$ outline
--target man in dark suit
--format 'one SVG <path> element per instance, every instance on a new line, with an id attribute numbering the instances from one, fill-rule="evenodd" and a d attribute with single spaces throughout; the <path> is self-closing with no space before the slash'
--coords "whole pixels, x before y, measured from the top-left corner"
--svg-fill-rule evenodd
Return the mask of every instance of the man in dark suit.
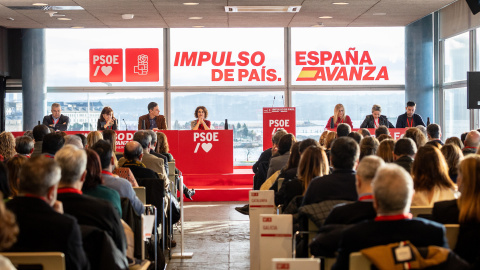
<path id="1" fill-rule="evenodd" d="M 140 117 L 139 116 L 138 126 L 138 130 L 146 129 L 155 130 L 166 130 L 167 128 L 166 120 L 164 116 L 160 115 L 160 111 L 157 103 L 155 102 L 150 102 L 148 105 L 148 109 L 149 113 Z M 145 127 L 142 126 L 145 125 Z"/>
<path id="2" fill-rule="evenodd" d="M 350 253 L 359 251 L 366 248 L 408 240 L 417 247 L 424 247 L 432 245 L 448 248 L 448 243 L 445 236 L 445 229 L 441 224 L 423 219 L 419 218 L 413 218 L 409 211 L 414 192 L 412 178 L 404 169 L 395 164 L 388 164 L 379 168 L 372 183 L 374 198 L 374 204 L 377 214 L 375 220 L 366 221 L 358 224 L 344 231 L 340 243 L 339 255 L 335 264 L 331 269 L 349 269 L 349 259 Z"/>
<path id="3" fill-rule="evenodd" d="M 6 205 L 15 215 L 20 231 L 17 241 L 8 251 L 11 252 L 61 252 L 65 253 L 66 269 L 89 269 L 89 265 L 84 251 L 82 245 L 82 241 L 80 229 L 76 219 L 68 215 L 63 215 L 61 203 L 56 200 L 57 190 L 57 186 L 60 179 L 60 168 L 54 160 L 43 156 L 37 156 L 27 161 L 22 167 L 19 177 L 20 180 L 19 185 L 21 195 L 9 201 Z"/>
<path id="4" fill-rule="evenodd" d="M 71 145 L 66 145 L 56 153 L 55 158 L 61 168 L 61 178 L 58 190 L 58 198 L 63 204 L 64 212 L 76 217 L 80 225 L 87 225 L 96 227 L 104 231 L 110 235 L 116 246 L 122 254 L 125 254 L 126 261 L 126 240 L 123 227 L 118 214 L 114 209 L 110 202 L 83 194 L 81 190 L 85 180 L 87 159 L 86 153 L 83 149 L 79 149 L 75 146 Z"/>
<path id="5" fill-rule="evenodd" d="M 385 164 L 383 160 L 376 156 L 371 155 L 363 158 L 359 163 L 357 167 L 356 178 L 356 188 L 358 195 L 358 199 L 356 202 L 349 204 L 337 206 L 332 210 L 325 221 L 324 225 L 333 224 L 354 224 L 367 219 L 371 219 L 375 218 L 376 214 L 373 204 L 373 193 L 371 183 L 378 168 Z"/>
<path id="6" fill-rule="evenodd" d="M 406 107 L 406 112 L 403 114 L 399 115 L 397 119 L 396 128 L 416 127 L 417 126 L 421 125 L 422 126 L 426 126 L 421 116 L 415 113 L 416 106 L 415 102 L 411 101 L 408 101 Z"/>
<path id="7" fill-rule="evenodd" d="M 395 144 L 393 156 L 394 156 L 394 163 L 402 167 L 409 173 L 410 173 L 411 169 L 417 149 L 415 142 L 412 139 L 408 138 L 403 138 L 398 140 Z"/>
<path id="8" fill-rule="evenodd" d="M 52 103 L 51 110 L 52 114 L 48 115 L 43 118 L 43 125 L 45 125 L 55 130 L 66 131 L 68 127 L 69 121 L 69 117 L 61 114 L 61 108 L 60 104 L 56 103 Z"/>
<path id="9" fill-rule="evenodd" d="M 358 162 L 359 156 L 359 147 L 355 140 L 349 137 L 342 137 L 335 140 L 332 146 L 330 156 L 331 164 L 333 167 L 333 172 L 332 174 L 314 178 L 311 182 L 306 191 L 302 205 L 305 205 L 317 203 L 328 200 L 343 200 L 356 201 L 358 197 L 355 185 L 355 171 L 354 169 Z"/>

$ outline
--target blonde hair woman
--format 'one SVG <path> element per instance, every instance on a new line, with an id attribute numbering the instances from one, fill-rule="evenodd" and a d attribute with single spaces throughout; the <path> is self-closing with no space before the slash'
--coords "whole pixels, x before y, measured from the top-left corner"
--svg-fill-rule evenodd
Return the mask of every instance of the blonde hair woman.
<path id="1" fill-rule="evenodd" d="M 354 127 L 350 118 L 346 113 L 344 106 L 341 104 L 337 104 L 334 109 L 334 115 L 331 117 L 329 119 L 326 126 L 328 128 L 332 128 L 332 120 L 333 122 L 333 128 L 336 128 L 340 123 L 344 123 L 348 124 L 352 129 Z"/>
<path id="2" fill-rule="evenodd" d="M 12 157 L 16 154 L 15 147 L 15 139 L 12 133 L 4 131 L 5 132 L 0 133 L 0 155 L 1 155 L 0 159 L 2 158 L 6 161 Z"/>
<path id="3" fill-rule="evenodd" d="M 101 132 L 99 131 L 91 131 L 87 136 L 87 147 L 91 147 L 92 146 L 97 142 L 100 140 L 103 140 L 103 136 Z"/>

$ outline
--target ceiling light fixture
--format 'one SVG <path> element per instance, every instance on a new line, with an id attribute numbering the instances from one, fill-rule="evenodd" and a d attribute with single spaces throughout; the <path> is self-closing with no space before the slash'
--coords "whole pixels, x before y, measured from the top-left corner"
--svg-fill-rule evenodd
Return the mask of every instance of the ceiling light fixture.
<path id="1" fill-rule="evenodd" d="M 189 17 L 188 19 L 195 20 L 199 20 L 204 18 L 202 17 Z"/>
<path id="2" fill-rule="evenodd" d="M 82 29 L 85 27 L 81 26 L 74 26 L 70 28 L 74 29 Z"/>
<path id="3" fill-rule="evenodd" d="M 197 26 L 191 26 L 194 28 L 204 28 L 204 26 L 199 26 L 201 25 Z"/>
<path id="4" fill-rule="evenodd" d="M 321 21 L 320 23 L 310 26 L 312 27 L 324 27 L 324 25 Z"/>
<path id="5" fill-rule="evenodd" d="M 334 17 L 330 16 L 322 16 L 317 18 L 324 19 L 331 19 Z"/>
<path id="6" fill-rule="evenodd" d="M 185 3 L 182 4 L 184 5 L 190 6 L 199 5 L 199 3 L 191 2 L 187 2 Z"/>
<path id="7" fill-rule="evenodd" d="M 129 19 L 133 19 L 134 18 L 134 14 L 122 14 L 121 17 L 122 15 L 122 19 L 129 20 Z"/>
<path id="8" fill-rule="evenodd" d="M 346 2 L 334 2 L 331 4 L 338 5 L 347 5 L 350 3 Z"/>
<path id="9" fill-rule="evenodd" d="M 301 6 L 225 6 L 225 12 L 230 13 L 228 12 L 235 13 L 244 12 L 248 13 L 257 12 L 262 12 L 269 13 L 274 12 L 295 13 L 299 12 L 301 8 Z"/>
<path id="10" fill-rule="evenodd" d="M 12 21 L 14 21 L 14 18 L 10 17 L 8 17 L 5 19 Z"/>
<path id="11" fill-rule="evenodd" d="M 57 18 L 57 20 L 68 21 L 73 20 L 70 18 Z"/>
<path id="12" fill-rule="evenodd" d="M 36 6 L 46 6 L 49 4 L 43 3 L 34 3 L 31 5 Z"/>

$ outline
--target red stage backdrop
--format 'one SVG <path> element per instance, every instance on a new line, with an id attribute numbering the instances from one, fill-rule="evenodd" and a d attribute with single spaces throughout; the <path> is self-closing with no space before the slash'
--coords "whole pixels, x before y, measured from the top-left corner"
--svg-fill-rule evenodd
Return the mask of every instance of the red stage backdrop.
<path id="1" fill-rule="evenodd" d="M 295 107 L 264 107 L 263 110 L 263 150 L 266 150 L 272 146 L 272 136 L 278 128 L 283 128 L 289 133 L 296 135 L 296 114 Z"/>

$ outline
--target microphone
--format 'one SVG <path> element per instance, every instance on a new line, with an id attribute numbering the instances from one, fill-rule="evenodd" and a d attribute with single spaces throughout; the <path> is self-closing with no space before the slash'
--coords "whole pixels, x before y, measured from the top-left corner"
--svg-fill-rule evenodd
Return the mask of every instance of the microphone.
<path id="1" fill-rule="evenodd" d="M 334 123 L 333 119 L 334 121 L 333 117 L 329 118 L 331 119 L 330 124 L 330 128 L 333 129 L 334 127 Z"/>
<path id="2" fill-rule="evenodd" d="M 430 126 L 430 119 L 431 118 L 427 117 L 427 128 L 428 126 L 429 124 Z"/>
<path id="3" fill-rule="evenodd" d="M 128 131 L 128 127 L 126 122 L 125 119 L 121 119 L 124 121 L 126 127 L 126 131 Z"/>
<path id="4" fill-rule="evenodd" d="M 272 107 L 274 107 L 275 100 L 275 96 L 274 95 Z"/>
<path id="5" fill-rule="evenodd" d="M 285 104 L 284 97 L 282 94 L 282 103 L 285 108 Z"/>
<path id="6" fill-rule="evenodd" d="M 38 125 L 40 125 L 40 119 L 38 122 Z"/>

